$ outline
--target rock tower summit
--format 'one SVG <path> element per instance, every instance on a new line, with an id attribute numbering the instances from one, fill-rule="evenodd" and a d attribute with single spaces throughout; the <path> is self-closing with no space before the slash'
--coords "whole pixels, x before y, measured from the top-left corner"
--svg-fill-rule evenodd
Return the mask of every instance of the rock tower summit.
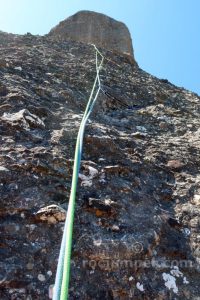
<path id="1" fill-rule="evenodd" d="M 121 22 L 115 20 L 103 14 L 90 11 L 80 11 L 61 22 L 49 32 L 48 36 L 58 37 L 64 40 L 71 40 L 78 41 L 86 43 L 93 43 L 98 46 L 106 49 L 128 54 L 134 57 L 131 36 L 129 31 L 125 24 Z"/>

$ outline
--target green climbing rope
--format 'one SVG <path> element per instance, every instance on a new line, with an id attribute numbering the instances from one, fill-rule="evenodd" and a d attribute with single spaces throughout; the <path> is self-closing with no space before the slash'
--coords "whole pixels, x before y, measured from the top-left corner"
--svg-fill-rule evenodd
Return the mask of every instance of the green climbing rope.
<path id="1" fill-rule="evenodd" d="M 74 216 L 77 185 L 82 153 L 84 132 L 86 123 L 93 109 L 95 103 L 99 94 L 101 87 L 99 72 L 103 64 L 104 58 L 100 51 L 93 45 L 95 49 L 96 53 L 96 76 L 88 102 L 80 125 L 76 143 L 74 162 L 71 189 L 69 203 L 63 234 L 58 263 L 55 284 L 53 294 L 53 300 L 68 300 L 68 293 L 70 277 L 70 264 L 71 258 L 72 240 L 73 230 Z M 99 63 L 99 57 L 101 58 Z"/>

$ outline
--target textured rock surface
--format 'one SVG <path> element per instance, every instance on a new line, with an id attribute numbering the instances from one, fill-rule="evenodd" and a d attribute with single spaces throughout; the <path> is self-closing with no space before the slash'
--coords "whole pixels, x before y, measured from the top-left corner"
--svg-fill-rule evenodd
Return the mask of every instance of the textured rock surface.
<path id="1" fill-rule="evenodd" d="M 70 299 L 157 299 L 199 299 L 200 294 L 199 281 L 199 218 L 200 196 L 200 164 L 199 160 L 200 148 L 200 96 L 173 85 L 166 80 L 160 80 L 141 70 L 125 56 L 102 50 L 106 58 L 101 74 L 104 93 L 99 96 L 98 102 L 87 126 L 78 190 L 74 235 L 70 292 Z M 0 214 L 1 218 L 0 233 L 1 240 L 0 245 L 0 299 L 48 299 L 49 289 L 54 281 L 64 221 L 70 189 L 75 141 L 82 114 L 95 77 L 95 55 L 93 46 L 71 41 L 57 41 L 49 37 L 19 36 L 0 33 L 0 165 Z"/>
<path id="2" fill-rule="evenodd" d="M 81 11 L 61 22 L 54 28 L 50 31 L 49 36 L 53 36 L 65 40 L 69 40 L 80 41 L 86 43 L 93 43 L 97 46 L 112 50 L 129 54 L 133 56 L 133 50 L 131 37 L 128 29 L 124 23 L 115 20 L 103 14 L 98 13 L 89 11 Z"/>

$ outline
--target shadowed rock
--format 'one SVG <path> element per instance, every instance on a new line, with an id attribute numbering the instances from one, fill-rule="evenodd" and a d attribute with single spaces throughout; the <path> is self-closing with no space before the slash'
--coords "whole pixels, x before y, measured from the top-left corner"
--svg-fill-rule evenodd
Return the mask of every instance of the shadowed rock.
<path id="1" fill-rule="evenodd" d="M 69 300 L 90 300 L 94 299 L 119 300 L 135 299 L 140 300 L 162 300 L 173 299 L 182 300 L 199 299 L 200 241 L 200 97 L 193 93 L 173 85 L 165 79 L 159 79 L 145 72 L 129 59 L 133 56 L 100 48 L 106 60 L 100 72 L 102 88 L 86 127 L 82 159 L 77 191 L 71 267 Z M 0 300 L 15 299 L 23 299 L 46 300 L 52 292 L 70 192 L 76 140 L 81 120 L 95 77 L 95 52 L 94 47 L 85 43 L 57 38 L 56 34 L 49 37 L 35 36 L 28 34 L 22 36 L 0 32 L 0 236 Z"/>

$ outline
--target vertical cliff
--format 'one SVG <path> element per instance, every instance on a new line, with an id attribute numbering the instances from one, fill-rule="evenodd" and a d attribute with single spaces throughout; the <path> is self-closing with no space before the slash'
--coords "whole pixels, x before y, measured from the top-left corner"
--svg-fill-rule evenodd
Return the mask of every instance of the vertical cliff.
<path id="1" fill-rule="evenodd" d="M 70 290 L 70 299 L 132 299 L 139 300 L 190 299 L 197 300 L 200 294 L 199 283 L 199 262 L 200 256 L 199 241 L 200 173 L 199 155 L 200 151 L 200 97 L 192 92 L 175 86 L 165 79 L 159 79 L 145 72 L 123 52 L 132 54 L 131 45 L 120 49 L 121 37 L 114 48 L 100 43 L 105 62 L 101 74 L 102 90 L 86 130 L 77 197 Z M 49 299 L 49 292 L 54 281 L 62 234 L 70 190 L 75 142 L 80 122 L 95 75 L 95 52 L 93 46 L 83 42 L 92 42 L 94 40 L 74 41 L 58 37 L 55 28 L 49 36 L 41 37 L 28 34 L 23 36 L 8 34 L 0 32 L 0 200 L 0 238 L 1 267 L 0 272 L 0 299 L 37 299 L 42 300 Z"/>

